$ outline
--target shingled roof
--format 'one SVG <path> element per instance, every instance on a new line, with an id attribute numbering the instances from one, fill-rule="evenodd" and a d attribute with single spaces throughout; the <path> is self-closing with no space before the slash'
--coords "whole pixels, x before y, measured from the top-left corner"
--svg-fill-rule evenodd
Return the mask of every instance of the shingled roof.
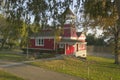
<path id="1" fill-rule="evenodd" d="M 38 33 L 33 34 L 32 36 L 36 37 L 40 37 L 38 36 L 43 37 L 54 37 L 55 36 L 55 32 L 52 30 L 44 30 Z"/>

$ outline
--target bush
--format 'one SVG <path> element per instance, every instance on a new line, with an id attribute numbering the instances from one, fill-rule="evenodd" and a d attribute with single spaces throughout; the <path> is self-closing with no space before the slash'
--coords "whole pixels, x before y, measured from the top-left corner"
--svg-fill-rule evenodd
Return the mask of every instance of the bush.
<path id="1" fill-rule="evenodd" d="M 38 60 L 40 58 L 50 58 L 55 57 L 55 54 L 53 53 L 39 53 L 37 56 Z"/>

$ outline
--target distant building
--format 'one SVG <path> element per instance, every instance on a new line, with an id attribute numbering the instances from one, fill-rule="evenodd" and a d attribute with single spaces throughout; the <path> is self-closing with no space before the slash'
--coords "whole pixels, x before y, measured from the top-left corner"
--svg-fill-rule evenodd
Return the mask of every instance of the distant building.
<path id="1" fill-rule="evenodd" d="M 56 38 L 55 34 L 56 36 L 56 34 L 54 30 L 50 29 L 44 29 L 40 32 L 37 34 L 32 35 L 30 38 L 30 44 L 29 49 L 47 50 L 52 50 L 56 51 L 54 50 L 58 49 L 58 53 L 67 55 L 74 54 L 76 56 L 86 57 L 86 40 L 85 42 L 86 36 L 85 37 L 84 33 L 80 32 L 76 32 L 76 28 L 74 22 L 75 24 L 75 16 L 72 11 L 68 8 L 67 8 L 63 14 L 65 18 L 65 21 L 62 34 L 61 33 L 58 37 L 59 40 L 57 42 Z"/>

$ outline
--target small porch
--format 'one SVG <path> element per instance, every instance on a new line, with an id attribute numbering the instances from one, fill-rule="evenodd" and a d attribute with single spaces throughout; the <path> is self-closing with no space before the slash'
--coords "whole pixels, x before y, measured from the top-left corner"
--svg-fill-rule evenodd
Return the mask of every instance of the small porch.
<path id="1" fill-rule="evenodd" d="M 83 47 L 82 43 L 83 45 L 83 43 L 77 40 L 62 40 L 59 44 L 59 49 L 61 49 L 61 53 L 60 51 L 61 54 L 69 55 L 79 53 L 80 55 L 81 51 L 82 50 L 86 50 L 86 48 L 84 46 L 86 46 L 86 43 Z M 83 48 L 84 48 L 85 49 L 83 49 Z"/>

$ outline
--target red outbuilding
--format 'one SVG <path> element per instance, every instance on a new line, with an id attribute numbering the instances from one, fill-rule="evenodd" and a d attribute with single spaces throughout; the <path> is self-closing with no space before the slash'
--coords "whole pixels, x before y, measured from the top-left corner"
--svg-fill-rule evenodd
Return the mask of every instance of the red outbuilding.
<path id="1" fill-rule="evenodd" d="M 57 48 L 58 52 L 58 53 L 68 55 L 74 54 L 77 58 L 78 56 L 82 57 L 86 57 L 86 40 L 85 42 L 86 36 L 85 37 L 84 33 L 80 32 L 76 32 L 75 19 L 76 18 L 72 11 L 68 8 L 67 8 L 63 14 L 65 18 L 65 22 L 63 28 L 64 29 L 59 28 L 57 29 L 62 30 L 62 32 L 59 36 L 58 34 L 57 37 L 59 40 L 56 40 L 56 31 L 51 29 L 46 29 L 40 30 L 42 31 L 38 33 L 31 36 L 30 39 L 30 44 L 29 48 L 31 49 L 46 50 L 51 50 L 55 51 Z"/>

